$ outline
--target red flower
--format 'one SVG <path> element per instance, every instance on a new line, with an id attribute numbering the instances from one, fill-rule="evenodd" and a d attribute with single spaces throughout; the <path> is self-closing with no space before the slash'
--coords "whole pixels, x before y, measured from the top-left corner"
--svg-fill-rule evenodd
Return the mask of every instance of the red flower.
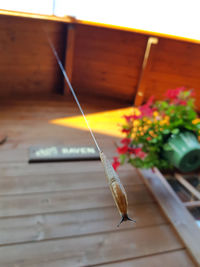
<path id="1" fill-rule="evenodd" d="M 153 96 L 151 97 L 150 97 L 146 104 L 142 105 L 144 106 L 139 107 L 140 113 L 141 111 L 141 116 L 139 117 L 146 116 L 152 116 L 153 110 L 153 109 L 149 107 L 153 104 L 154 96 Z"/>
<path id="2" fill-rule="evenodd" d="M 150 141 L 152 139 L 149 135 L 149 137 L 147 137 L 147 140 Z"/>
<path id="3" fill-rule="evenodd" d="M 166 92 L 165 96 L 171 100 L 176 100 L 181 92 L 185 90 L 185 87 L 182 87 L 174 89 L 170 89 Z"/>
<path id="4" fill-rule="evenodd" d="M 181 100 L 180 99 L 179 104 L 185 106 L 187 105 L 187 101 L 183 100 Z"/>
<path id="5" fill-rule="evenodd" d="M 122 133 L 129 133 L 130 131 L 130 129 L 122 129 Z"/>
<path id="6" fill-rule="evenodd" d="M 131 141 L 131 139 L 129 138 L 125 138 L 120 141 L 120 142 L 125 145 L 129 145 L 129 144 Z"/>
<path id="7" fill-rule="evenodd" d="M 141 116 L 133 115 L 124 115 L 124 119 L 125 118 L 127 122 L 129 122 L 133 119 L 137 119 Z"/>
<path id="8" fill-rule="evenodd" d="M 147 106 L 151 106 L 152 105 L 154 100 L 154 96 L 151 96 L 148 100 L 146 104 Z"/>
<path id="9" fill-rule="evenodd" d="M 140 158 L 143 159 L 145 156 L 146 158 L 146 153 L 141 150 L 143 149 L 139 148 L 135 148 L 134 151 L 135 155 Z"/>
<path id="10" fill-rule="evenodd" d="M 128 151 L 128 147 L 129 146 L 125 145 L 121 147 L 119 147 L 117 148 L 117 152 L 120 154 L 124 154 Z"/>
<path id="11" fill-rule="evenodd" d="M 113 167 L 115 171 L 116 171 L 119 166 L 120 166 L 120 161 L 119 163 L 118 157 L 114 157 L 113 160 L 114 160 L 112 164 Z"/>
<path id="12" fill-rule="evenodd" d="M 129 146 L 128 151 L 129 153 L 134 154 L 135 153 L 135 149 L 134 148 L 130 148 Z"/>

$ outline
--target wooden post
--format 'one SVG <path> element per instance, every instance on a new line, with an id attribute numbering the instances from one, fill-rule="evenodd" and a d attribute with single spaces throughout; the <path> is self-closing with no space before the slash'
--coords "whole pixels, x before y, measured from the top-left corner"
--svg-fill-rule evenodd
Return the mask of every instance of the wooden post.
<path id="1" fill-rule="evenodd" d="M 200 200 L 200 192 L 197 191 L 187 180 L 182 177 L 183 176 L 177 173 L 175 173 L 175 177 L 179 182 L 180 183 L 194 196 L 199 200 Z"/>
<path id="2" fill-rule="evenodd" d="M 200 201 L 191 201 L 189 202 L 185 202 L 183 203 L 185 207 L 189 208 L 188 209 L 196 207 L 200 207 Z"/>
<path id="3" fill-rule="evenodd" d="M 152 45 L 156 45 L 158 42 L 158 38 L 154 37 L 149 37 L 147 42 L 145 51 L 144 55 L 143 62 L 140 74 L 137 90 L 136 97 L 134 103 L 135 106 L 138 106 L 142 104 L 144 98 L 144 94 L 146 86 L 146 82 L 147 74 L 149 70 L 151 63 L 151 59 L 148 58 L 150 58 L 151 50 Z"/>
<path id="4" fill-rule="evenodd" d="M 73 63 L 74 50 L 75 36 L 75 24 L 71 24 L 69 25 L 68 26 L 67 37 L 66 46 L 65 63 L 65 70 L 68 76 L 70 83 L 72 82 Z M 66 94 L 66 93 L 69 89 L 66 83 L 65 82 L 64 89 L 64 94 Z"/>
<path id="5" fill-rule="evenodd" d="M 200 232 L 198 227 L 195 221 L 190 213 L 189 213 L 184 205 L 178 197 L 174 191 L 159 170 L 155 168 L 153 173 L 151 170 L 137 169 L 138 173 L 142 176 L 144 182 L 155 198 L 160 206 L 164 213 L 172 224 L 181 239 L 185 245 L 186 248 L 190 254 L 197 265 L 200 266 L 200 255 L 199 251 L 200 245 Z"/>

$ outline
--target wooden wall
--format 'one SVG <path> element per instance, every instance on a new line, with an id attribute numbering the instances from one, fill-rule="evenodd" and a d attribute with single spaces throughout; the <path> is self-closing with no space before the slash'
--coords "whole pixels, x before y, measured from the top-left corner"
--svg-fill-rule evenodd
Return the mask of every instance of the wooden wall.
<path id="1" fill-rule="evenodd" d="M 79 92 L 83 91 L 89 93 L 96 93 L 96 94 L 114 98 L 122 99 L 124 101 L 129 101 L 134 99 L 140 71 L 142 64 L 143 56 L 147 40 L 147 36 L 139 34 L 104 28 L 81 25 L 76 25 L 76 32 L 74 56 L 74 64 L 72 78 L 72 83 Z"/>
<path id="2" fill-rule="evenodd" d="M 160 38 L 159 42 L 154 50 L 153 50 L 151 67 L 146 81 L 146 86 L 145 99 L 152 95 L 154 91 L 156 98 L 162 98 L 164 93 L 167 89 L 171 89 L 182 86 L 185 86 L 189 88 L 194 88 L 196 94 L 197 104 L 199 108 L 200 106 L 199 102 L 200 98 L 200 45 L 192 43 Z"/>
<path id="3" fill-rule="evenodd" d="M 61 23 L 55 22 L 38 20 L 22 18 L 18 17 L 0 16 L 0 96 L 15 96 L 35 94 L 44 94 L 61 90 L 63 79 L 58 68 L 44 32 L 43 27 L 47 30 L 51 39 L 62 58 L 64 53 L 65 37 L 65 25 Z"/>
<path id="4" fill-rule="evenodd" d="M 76 32 L 72 81 L 75 87 L 80 93 L 95 94 L 107 97 L 117 98 L 121 101 L 133 103 L 135 99 L 144 55 L 147 41 L 149 36 L 137 33 L 85 25 L 76 25 Z M 199 99 L 200 101 L 200 45 L 192 43 L 164 38 L 159 38 L 158 44 L 154 46 L 150 54 L 149 59 L 151 62 L 148 73 L 145 77 L 145 84 L 144 101 L 153 94 L 157 98 L 162 98 L 166 90 L 182 86 L 195 89 L 197 100 L 197 105 L 200 109 Z"/>
<path id="5" fill-rule="evenodd" d="M 145 34 L 76 23 L 74 29 L 70 28 L 70 36 L 67 43 L 66 40 L 66 32 L 69 25 L 61 22 L 37 20 L 26 18 L 6 16 L 1 15 L 0 20 L 0 96 L 40 94 L 46 94 L 54 92 L 62 92 L 63 86 L 63 78 L 50 48 L 43 30 L 43 26 L 47 30 L 60 56 L 64 61 L 66 53 L 68 61 L 66 65 L 71 76 L 72 74 L 72 83 L 78 95 L 95 95 L 99 97 L 112 98 L 128 104 L 133 103 L 138 94 L 139 79 L 140 75 L 147 42 L 149 36 Z M 200 45 L 192 43 L 159 37 L 159 43 L 153 47 L 150 53 L 149 60 L 151 63 L 146 74 L 143 78 L 143 84 L 145 88 L 144 96 L 141 101 L 145 101 L 152 93 L 157 98 L 163 97 L 165 91 L 170 88 L 175 88 L 180 86 L 184 86 L 195 89 L 198 107 L 200 110 L 200 72 Z M 69 46 L 66 51 L 66 42 Z"/>

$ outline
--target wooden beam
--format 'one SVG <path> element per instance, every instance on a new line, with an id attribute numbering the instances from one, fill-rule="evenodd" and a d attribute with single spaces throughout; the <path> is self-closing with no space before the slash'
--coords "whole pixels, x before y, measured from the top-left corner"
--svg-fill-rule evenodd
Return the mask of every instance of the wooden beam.
<path id="1" fill-rule="evenodd" d="M 76 22 L 77 24 L 84 25 L 92 26 L 96 27 L 112 29 L 125 31 L 129 32 L 133 32 L 149 36 L 153 36 L 157 37 L 170 39 L 175 40 L 180 40 L 180 41 L 193 43 L 200 44 L 200 40 L 198 35 L 196 39 L 192 38 L 180 36 L 173 35 L 162 32 L 157 32 L 141 29 L 123 26 L 117 25 L 109 24 L 98 22 L 82 20 L 77 19 Z"/>
<path id="2" fill-rule="evenodd" d="M 185 202 L 183 203 L 185 207 L 189 208 L 200 207 L 200 201 L 188 201 L 190 202 Z"/>
<path id="3" fill-rule="evenodd" d="M 74 19 L 74 18 L 70 16 L 58 17 L 54 15 L 45 15 L 33 13 L 23 12 L 17 11 L 13 11 L 0 9 L 0 15 L 9 16 L 19 17 L 26 18 L 36 19 L 43 20 L 55 21 L 59 22 L 70 23 L 75 20 Z"/>
<path id="4" fill-rule="evenodd" d="M 70 83 L 72 82 L 72 78 L 73 64 L 74 48 L 75 38 L 75 24 L 70 24 L 68 25 L 67 36 L 66 46 L 65 61 L 65 70 L 68 76 Z M 65 82 L 64 88 L 64 92 L 66 95 L 66 90 L 68 91 L 69 89 L 67 84 Z"/>
<path id="5" fill-rule="evenodd" d="M 148 73 L 152 62 L 151 57 L 152 49 L 152 45 L 156 45 L 158 42 L 158 38 L 153 37 L 149 37 L 147 41 L 146 47 L 144 55 L 143 61 L 138 83 L 136 97 L 134 103 L 135 106 L 138 106 L 142 104 L 144 97 L 144 92 L 145 94 L 147 75 Z"/>
<path id="6" fill-rule="evenodd" d="M 175 173 L 175 177 L 179 182 L 180 183 L 194 196 L 199 200 L 200 200 L 200 192 L 199 192 L 185 179 L 183 178 L 185 177 L 181 177 L 183 176 L 177 173 Z"/>
<path id="7" fill-rule="evenodd" d="M 157 201 L 164 213 L 175 229 L 181 239 L 185 245 L 188 251 L 197 265 L 200 266 L 200 255 L 199 251 L 200 245 L 200 232 L 198 227 L 193 217 L 184 206 L 183 204 L 164 177 L 157 168 L 155 171 L 140 169 L 138 171 L 148 188 L 151 192 Z"/>

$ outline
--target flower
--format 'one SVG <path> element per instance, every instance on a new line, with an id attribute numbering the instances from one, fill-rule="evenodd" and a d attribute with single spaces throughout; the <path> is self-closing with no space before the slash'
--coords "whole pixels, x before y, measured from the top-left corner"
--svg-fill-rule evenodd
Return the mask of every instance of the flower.
<path id="1" fill-rule="evenodd" d="M 121 146 L 117 148 L 117 151 L 120 156 L 119 158 L 121 163 L 128 162 L 138 168 L 149 168 L 156 167 L 160 169 L 165 169 L 172 168 L 172 164 L 167 161 L 163 156 L 163 149 L 167 149 L 166 142 L 172 133 L 175 135 L 186 130 L 193 131 L 200 141 L 200 121 L 194 108 L 194 100 L 192 97 L 192 90 L 187 91 L 184 87 L 180 87 L 173 90 L 169 89 L 165 95 L 168 99 L 161 101 L 155 101 L 152 96 L 147 102 L 147 103 L 138 108 L 133 108 L 133 113 L 126 116 L 125 114 L 126 122 L 122 127 L 122 132 L 126 135 L 121 141 Z M 119 161 L 115 160 L 117 168 L 119 164 Z"/>
<path id="2" fill-rule="evenodd" d="M 133 114 L 129 115 L 124 115 L 124 119 L 125 118 L 127 122 L 131 122 L 131 120 L 135 120 L 139 118 L 140 118 L 141 113 L 139 109 L 137 108 L 133 108 Z"/>
<path id="3" fill-rule="evenodd" d="M 179 104 L 185 106 L 187 105 L 187 101 L 183 100 L 181 100 L 180 99 Z"/>
<path id="4" fill-rule="evenodd" d="M 120 154 L 124 154 L 128 151 L 128 147 L 129 146 L 125 145 L 121 147 L 119 147 L 117 148 L 117 152 Z"/>
<path id="5" fill-rule="evenodd" d="M 128 144 L 132 141 L 131 140 L 130 138 L 123 138 L 120 142 L 125 145 L 130 145 Z"/>
<path id="6" fill-rule="evenodd" d="M 114 160 L 112 164 L 113 167 L 116 172 L 117 168 L 121 165 L 120 164 L 118 157 L 114 157 L 113 160 Z"/>
<path id="7" fill-rule="evenodd" d="M 200 122 L 200 118 L 197 118 L 193 120 L 192 123 L 194 124 L 198 124 Z"/>
<path id="8" fill-rule="evenodd" d="M 130 131 L 130 129 L 123 128 L 121 131 L 123 132 L 121 133 L 129 133 Z"/>
<path id="9" fill-rule="evenodd" d="M 180 93 L 185 90 L 185 87 L 178 87 L 180 88 L 173 89 L 169 89 L 166 93 L 165 95 L 168 99 L 172 100 L 176 100 Z"/>
<path id="10" fill-rule="evenodd" d="M 134 151 L 135 155 L 140 158 L 143 159 L 145 156 L 146 158 L 146 153 L 142 151 L 142 148 L 135 148 Z"/>

